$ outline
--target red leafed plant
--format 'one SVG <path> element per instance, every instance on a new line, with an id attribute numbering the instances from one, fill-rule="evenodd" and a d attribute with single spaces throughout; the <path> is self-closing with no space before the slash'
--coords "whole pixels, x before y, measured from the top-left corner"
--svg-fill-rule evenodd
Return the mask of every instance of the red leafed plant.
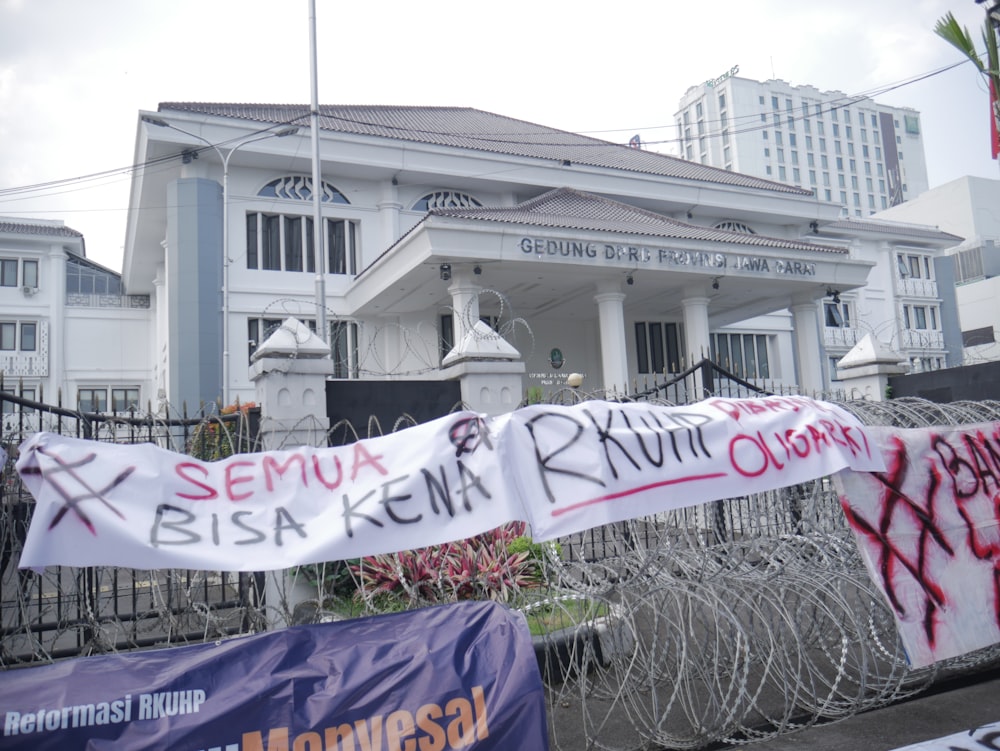
<path id="1" fill-rule="evenodd" d="M 539 586 L 538 561 L 534 559 L 530 549 L 513 552 L 508 549 L 514 541 L 523 536 L 525 529 L 524 522 L 514 522 L 465 540 L 412 550 L 365 557 L 351 568 L 360 581 L 360 595 L 367 599 L 387 594 L 407 599 L 412 603 L 424 602 L 435 603 L 474 599 L 490 599 L 507 603 L 521 589 Z"/>

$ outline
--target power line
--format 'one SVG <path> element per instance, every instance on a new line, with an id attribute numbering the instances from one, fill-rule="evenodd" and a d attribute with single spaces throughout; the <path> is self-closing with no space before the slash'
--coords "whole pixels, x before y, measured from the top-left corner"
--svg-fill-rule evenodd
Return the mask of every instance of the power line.
<path id="1" fill-rule="evenodd" d="M 168 164 L 185 154 L 199 154 L 218 147 L 224 148 L 243 136 L 215 144 L 188 148 L 180 152 L 149 159 L 143 162 L 93 173 L 39 183 L 0 189 L 0 202 L 30 195 L 55 190 L 75 186 L 75 190 L 87 189 L 89 183 L 119 175 L 130 176 L 138 171 Z M 593 138 L 591 144 L 542 140 L 518 140 L 514 138 L 491 138 L 478 134 L 416 129 L 405 126 L 396 126 L 327 114 L 322 117 L 361 126 L 420 133 L 427 136 L 464 136 L 482 143 L 513 146 L 580 147 L 589 145 L 595 148 L 625 145 Z M 821 113 L 843 109 L 863 100 L 869 99 L 941 74 L 969 62 L 963 60 L 911 78 L 824 103 Z M 767 123 L 754 121 L 752 125 L 741 126 L 736 129 L 719 129 L 699 134 L 699 137 L 716 138 L 728 133 L 737 134 L 756 131 L 770 127 Z M 676 127 L 675 122 L 667 125 L 597 131 L 584 131 L 578 134 L 588 138 L 587 133 L 632 132 Z M 279 123 L 270 124 L 256 132 L 264 133 L 276 127 L 289 125 L 309 115 L 308 110 L 303 110 L 302 114 Z M 558 129 L 547 129 L 541 132 L 512 133 L 511 136 L 533 137 L 546 136 L 558 133 Z M 683 137 L 646 141 L 643 145 L 661 145 L 684 143 Z M 785 116 L 795 121 L 805 119 L 809 115 Z M 725 124 L 721 120 L 706 121 L 719 126 Z M 760 115 L 742 116 L 749 120 Z"/>

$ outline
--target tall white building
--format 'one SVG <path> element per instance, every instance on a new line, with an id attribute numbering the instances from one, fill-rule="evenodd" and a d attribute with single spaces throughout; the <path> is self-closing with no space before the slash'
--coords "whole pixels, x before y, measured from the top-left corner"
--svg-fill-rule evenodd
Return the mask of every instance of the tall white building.
<path id="1" fill-rule="evenodd" d="M 1000 180 L 966 176 L 929 190 L 904 204 L 880 213 L 878 217 L 896 221 L 916 221 L 936 225 L 942 230 L 966 239 L 948 251 L 956 284 L 955 290 L 966 364 L 1000 359 L 1000 221 Z M 907 270 L 910 278 L 919 280 L 919 275 L 912 272 L 900 261 L 901 267 Z"/>
<path id="2" fill-rule="evenodd" d="M 814 191 L 819 199 L 841 205 L 848 216 L 865 217 L 915 197 L 929 188 L 919 113 L 913 109 L 885 106 L 865 97 L 850 96 L 838 91 L 821 91 L 811 86 L 793 86 L 782 80 L 755 81 L 737 76 L 738 66 L 715 79 L 690 87 L 681 100 L 676 114 L 681 156 L 691 161 L 790 184 Z"/>

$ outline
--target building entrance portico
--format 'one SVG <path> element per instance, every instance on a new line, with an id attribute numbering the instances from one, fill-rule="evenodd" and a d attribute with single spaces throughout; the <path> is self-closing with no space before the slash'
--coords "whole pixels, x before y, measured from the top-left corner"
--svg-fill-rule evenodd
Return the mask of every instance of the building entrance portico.
<path id="1" fill-rule="evenodd" d="M 547 356 L 554 346 L 572 362 L 572 370 L 586 373 L 588 389 L 626 394 L 639 375 L 638 350 L 647 345 L 636 340 L 635 321 L 677 326 L 682 333 L 681 362 L 689 364 L 712 353 L 712 331 L 747 319 L 796 308 L 795 337 L 800 367 L 779 375 L 786 383 L 814 389 L 823 388 L 815 363 L 823 360 L 816 328 L 816 307 L 834 278 L 841 292 L 864 283 L 870 265 L 849 260 L 845 250 L 798 241 L 789 241 L 689 225 L 596 196 L 558 189 L 525 205 L 497 209 L 475 208 L 433 210 L 405 237 L 360 273 L 348 297 L 359 318 L 389 309 L 433 323 L 430 311 L 450 309 L 456 342 L 481 315 L 494 313 L 478 296 L 486 289 L 502 295 L 508 315 L 524 322 L 533 341 L 516 345 L 526 359 L 528 374 L 548 372 L 553 385 L 565 375 L 553 372 Z"/>

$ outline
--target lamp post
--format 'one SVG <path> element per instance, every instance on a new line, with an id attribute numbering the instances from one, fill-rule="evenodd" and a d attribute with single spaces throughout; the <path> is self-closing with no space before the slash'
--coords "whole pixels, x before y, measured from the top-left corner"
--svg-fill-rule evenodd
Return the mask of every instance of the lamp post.
<path id="1" fill-rule="evenodd" d="M 172 129 L 202 142 L 215 151 L 223 165 L 222 226 L 223 274 L 222 294 L 223 300 L 222 320 L 223 329 L 222 394 L 223 404 L 228 406 L 230 387 L 229 316 L 229 268 L 231 260 L 229 242 L 229 163 L 232 156 L 237 150 L 248 144 L 274 137 L 283 137 L 295 134 L 299 130 L 298 126 L 286 126 L 273 131 L 255 134 L 237 142 L 225 151 L 218 146 L 199 135 L 176 126 L 163 119 L 143 114 L 141 120 L 151 125 Z"/>

